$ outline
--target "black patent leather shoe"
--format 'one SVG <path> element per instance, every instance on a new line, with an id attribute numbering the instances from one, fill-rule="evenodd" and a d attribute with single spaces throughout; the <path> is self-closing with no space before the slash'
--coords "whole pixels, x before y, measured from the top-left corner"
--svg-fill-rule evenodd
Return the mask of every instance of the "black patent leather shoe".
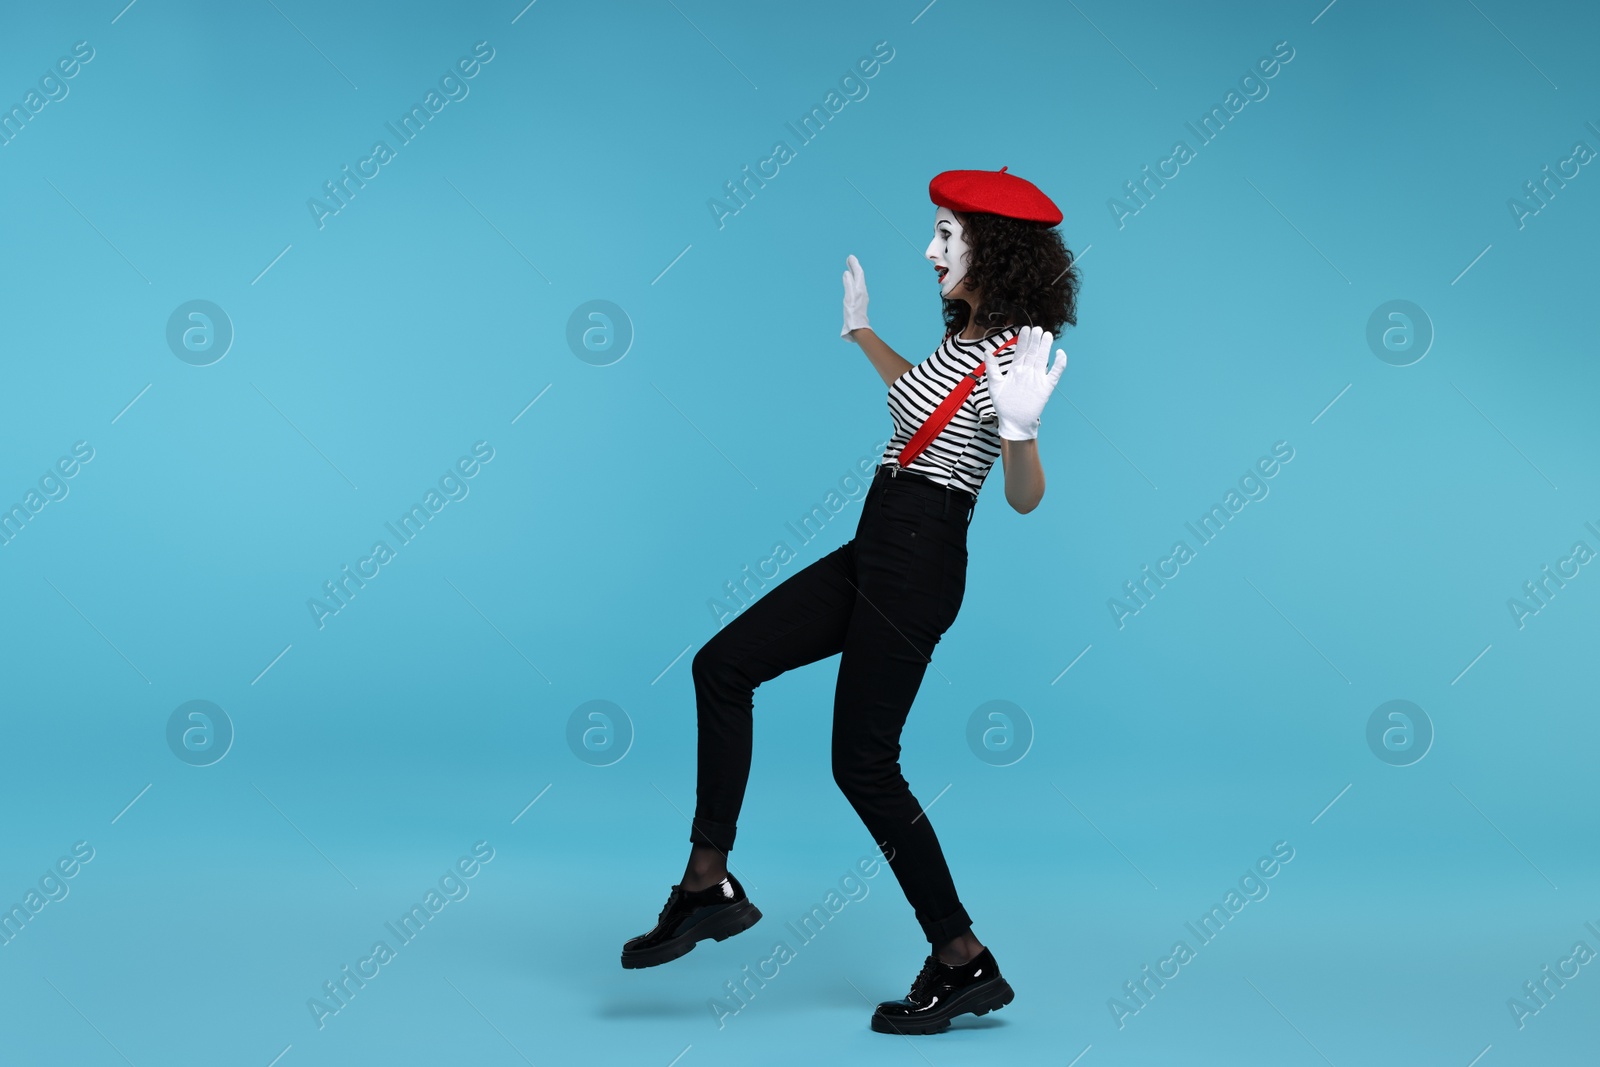
<path id="1" fill-rule="evenodd" d="M 986 947 L 966 965 L 952 966 L 939 961 L 935 955 L 929 955 L 906 998 L 878 1004 L 871 1021 L 871 1028 L 876 1032 L 905 1034 L 928 1034 L 948 1029 L 952 1017 L 965 1013 L 982 1015 L 1010 1003 L 1014 997 L 1014 991 L 1002 976 L 990 951 Z"/>
<path id="2" fill-rule="evenodd" d="M 761 912 L 749 901 L 738 880 L 729 874 L 716 884 L 697 891 L 685 891 L 681 884 L 672 886 L 655 928 L 645 934 L 629 939 L 622 948 L 621 961 L 623 968 L 640 968 L 658 965 L 675 959 L 689 952 L 698 941 L 710 938 L 721 941 L 754 925 L 761 917 Z"/>

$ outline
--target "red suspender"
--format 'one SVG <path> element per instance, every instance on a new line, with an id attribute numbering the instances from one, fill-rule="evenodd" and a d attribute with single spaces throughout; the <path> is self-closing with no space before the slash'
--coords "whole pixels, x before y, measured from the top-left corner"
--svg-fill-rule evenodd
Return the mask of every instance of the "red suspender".
<path id="1" fill-rule="evenodd" d="M 911 438 L 898 456 L 898 463 L 901 468 L 907 467 L 915 458 L 944 428 L 953 417 L 955 411 L 965 400 L 977 383 L 978 377 L 986 371 L 986 360 L 964 376 Z M 1018 338 L 1014 337 L 995 349 L 995 354 L 1017 343 Z"/>

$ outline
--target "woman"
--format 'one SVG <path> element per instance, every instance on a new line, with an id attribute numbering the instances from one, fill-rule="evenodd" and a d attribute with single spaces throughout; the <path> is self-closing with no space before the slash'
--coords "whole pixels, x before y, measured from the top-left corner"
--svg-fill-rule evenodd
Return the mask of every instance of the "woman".
<path id="1" fill-rule="evenodd" d="M 885 382 L 895 430 L 865 498 L 855 538 L 768 591 L 708 641 L 693 660 L 699 730 L 697 799 L 688 864 L 651 931 L 625 943 L 622 966 L 643 968 L 676 959 L 704 938 L 724 939 L 753 925 L 761 916 L 726 866 L 751 766 L 753 690 L 766 680 L 834 654 L 841 655 L 834 705 L 832 753 L 834 779 L 884 852 L 932 949 L 906 998 L 878 1004 L 870 1025 L 882 1033 L 930 1033 L 946 1029 L 954 1014 L 989 1012 L 1014 998 L 990 951 L 974 936 L 932 826 L 899 770 L 900 734 L 934 648 L 956 617 L 964 595 L 967 563 L 966 533 L 978 492 L 996 458 L 1003 460 L 1006 501 L 1021 514 L 1035 509 L 1046 488 L 1036 443 L 1040 412 L 1066 365 L 1064 352 L 1047 368 L 1053 335 L 1075 319 L 1078 272 L 1056 229 L 1062 213 L 1035 185 L 1001 171 L 947 171 L 928 187 L 936 209 L 934 237 L 927 250 L 940 285 L 947 334 L 937 351 L 920 365 L 907 362 L 870 330 L 863 270 L 852 254 L 844 278 L 844 336 L 856 342 Z"/>

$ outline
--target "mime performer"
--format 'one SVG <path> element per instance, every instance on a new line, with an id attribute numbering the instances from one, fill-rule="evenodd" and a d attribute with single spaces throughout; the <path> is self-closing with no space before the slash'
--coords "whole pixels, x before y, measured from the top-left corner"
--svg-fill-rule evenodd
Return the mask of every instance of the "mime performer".
<path id="1" fill-rule="evenodd" d="M 853 254 L 845 262 L 842 336 L 856 341 L 884 382 L 895 432 L 879 461 L 852 539 L 772 588 L 707 641 L 693 659 L 698 729 L 697 801 L 688 862 L 651 931 L 625 942 L 623 967 L 649 967 L 677 959 L 707 937 L 721 941 L 752 926 L 762 915 L 726 868 L 751 767 L 754 690 L 764 681 L 832 655 L 840 655 L 832 722 L 832 768 L 835 781 L 884 853 L 931 948 L 906 998 L 878 1003 L 869 1023 L 878 1032 L 913 1034 L 940 1032 L 960 1013 L 986 1014 L 1015 996 L 990 950 L 975 936 L 928 815 L 911 792 L 899 766 L 901 733 L 935 647 L 957 616 L 966 587 L 968 525 L 990 467 L 1001 460 L 1006 503 L 1024 515 L 1038 506 L 1046 487 L 1037 444 L 1041 412 L 1066 367 L 1066 353 L 1050 349 L 1063 325 L 1075 325 L 1079 274 L 1057 228 L 1062 213 L 1038 187 L 1002 167 L 999 171 L 951 170 L 931 179 L 935 234 L 927 248 L 943 301 L 944 340 L 928 358 L 913 366 L 868 326 L 865 275 Z"/>

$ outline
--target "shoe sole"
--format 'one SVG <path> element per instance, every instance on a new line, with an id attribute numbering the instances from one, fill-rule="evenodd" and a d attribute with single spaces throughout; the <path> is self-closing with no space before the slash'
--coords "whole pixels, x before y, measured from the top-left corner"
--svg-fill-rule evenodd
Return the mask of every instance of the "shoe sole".
<path id="1" fill-rule="evenodd" d="M 762 917 L 760 911 L 747 900 L 731 906 L 699 922 L 674 938 L 647 949 L 634 951 L 624 950 L 621 957 L 622 967 L 631 969 L 655 966 L 677 959 L 691 951 L 699 940 L 712 939 L 720 942 L 751 927 Z"/>
<path id="2" fill-rule="evenodd" d="M 871 1029 L 877 1032 L 905 1035 L 918 1035 L 938 1033 L 948 1029 L 952 1018 L 965 1013 L 983 1015 L 1009 1004 L 1014 998 L 1014 991 L 1002 976 L 970 988 L 951 1001 L 948 1007 L 935 1016 L 917 1018 L 897 1019 L 874 1014 L 871 1020 Z"/>

